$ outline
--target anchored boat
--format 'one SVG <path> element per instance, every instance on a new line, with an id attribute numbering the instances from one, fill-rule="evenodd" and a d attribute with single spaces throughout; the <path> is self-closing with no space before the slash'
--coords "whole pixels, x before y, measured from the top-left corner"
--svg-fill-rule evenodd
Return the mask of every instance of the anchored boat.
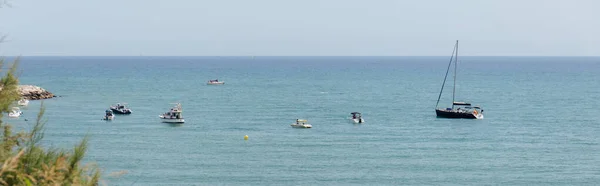
<path id="1" fill-rule="evenodd" d="M 297 119 L 295 123 L 294 123 L 290 125 L 294 128 L 312 128 L 312 125 L 307 122 L 307 120 L 303 119 Z"/>
<path id="2" fill-rule="evenodd" d="M 29 100 L 24 98 L 22 99 L 17 102 L 19 106 L 27 106 L 29 102 Z"/>
<path id="3" fill-rule="evenodd" d="M 363 120 L 362 116 L 360 112 L 352 112 L 351 114 L 352 116 L 350 120 L 354 123 L 360 123 L 358 124 L 364 123 L 364 118 Z"/>
<path id="4" fill-rule="evenodd" d="M 8 114 L 9 117 L 13 118 L 17 118 L 21 116 L 23 112 L 20 110 L 21 109 L 17 107 L 13 107 L 11 111 Z"/>
<path id="5" fill-rule="evenodd" d="M 224 82 L 222 81 L 220 81 L 217 79 L 213 80 L 209 80 L 207 83 L 207 85 L 224 85 Z"/>
<path id="6" fill-rule="evenodd" d="M 477 119 L 483 119 L 483 109 L 478 106 L 473 106 L 469 103 L 463 102 L 455 102 L 456 82 L 456 73 L 458 58 L 458 40 L 457 40 L 453 51 L 443 83 L 436 105 L 436 113 L 437 117 L 446 118 L 454 118 Z M 454 61 L 454 83 L 452 95 L 452 107 L 443 109 L 444 108 L 437 108 L 440 100 L 449 71 L 453 61 Z"/>
<path id="7" fill-rule="evenodd" d="M 105 115 L 103 119 L 101 120 L 112 120 L 116 117 L 115 116 L 111 110 L 106 110 L 105 113 Z"/>
<path id="8" fill-rule="evenodd" d="M 117 105 L 113 105 L 109 108 L 116 114 L 130 114 L 132 113 L 131 109 L 129 109 L 126 105 L 126 103 L 122 104 L 120 103 L 115 104 Z"/>
<path id="9" fill-rule="evenodd" d="M 175 106 L 170 109 L 170 111 L 163 114 L 159 116 L 164 123 L 184 123 L 185 121 L 182 115 L 182 107 L 180 103 L 176 103 Z"/>

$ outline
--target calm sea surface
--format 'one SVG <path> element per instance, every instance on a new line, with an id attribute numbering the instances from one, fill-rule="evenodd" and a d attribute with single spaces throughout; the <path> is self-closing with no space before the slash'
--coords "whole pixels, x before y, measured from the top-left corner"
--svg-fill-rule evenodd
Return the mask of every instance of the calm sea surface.
<path id="1" fill-rule="evenodd" d="M 45 100 L 47 124 L 44 144 L 48 146 L 70 148 L 88 134 L 92 136 L 86 162 L 96 162 L 103 170 L 107 185 L 596 185 L 600 184 L 600 57 L 461 57 L 459 63 L 457 81 L 457 101 L 467 101 L 484 107 L 485 120 L 448 119 L 436 118 L 434 109 L 449 57 L 255 57 L 139 57 L 23 57 L 19 67 L 21 84 L 36 84 L 62 97 Z M 176 102 L 182 102 L 186 124 L 172 125 L 161 123 L 157 115 L 167 111 Z M 109 122 L 100 120 L 108 107 L 118 102 L 128 102 L 134 113 Z M 41 101 L 31 101 L 22 118 L 5 120 L 23 129 L 29 129 L 35 116 Z M 309 120 L 314 129 L 295 129 L 288 126 L 298 118 Z M 362 112 L 366 123 L 359 125 L 351 124 L 348 118 L 353 111 Z M 442 97 L 441 106 L 451 106 L 451 85 Z M 216 78 L 227 83 L 223 86 L 208 86 L 205 81 Z M 120 171 L 128 172 L 120 176 L 110 175 Z M 243 139 L 244 135 L 250 136 L 248 142 Z"/>

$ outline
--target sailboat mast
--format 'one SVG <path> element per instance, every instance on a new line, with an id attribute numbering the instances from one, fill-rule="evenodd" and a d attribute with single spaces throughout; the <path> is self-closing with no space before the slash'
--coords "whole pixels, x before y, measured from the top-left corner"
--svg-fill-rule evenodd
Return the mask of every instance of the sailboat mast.
<path id="1" fill-rule="evenodd" d="M 458 39 L 456 42 L 456 49 L 455 60 L 454 67 L 455 65 L 454 72 L 454 77 L 453 94 L 452 109 L 454 109 L 455 95 L 456 86 L 457 66 L 458 58 L 459 46 Z"/>
<path id="2" fill-rule="evenodd" d="M 458 49 L 458 39 L 456 42 L 456 48 L 455 61 L 454 78 L 453 92 L 452 109 L 454 109 L 455 96 L 456 82 L 456 73 L 457 69 L 458 55 L 459 50 Z"/>

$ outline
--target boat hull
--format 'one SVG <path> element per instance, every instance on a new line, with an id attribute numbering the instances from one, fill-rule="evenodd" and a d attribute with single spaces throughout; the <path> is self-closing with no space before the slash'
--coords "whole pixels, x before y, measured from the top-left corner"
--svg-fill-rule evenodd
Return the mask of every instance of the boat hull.
<path id="1" fill-rule="evenodd" d="M 364 119 L 360 118 L 362 119 L 350 119 L 350 121 L 356 124 L 361 124 L 365 122 Z"/>
<path id="2" fill-rule="evenodd" d="M 290 125 L 294 128 L 312 128 L 312 125 L 308 124 L 303 124 L 305 125 L 299 124 L 292 124 Z"/>
<path id="3" fill-rule="evenodd" d="M 20 117 L 21 114 L 22 116 L 22 112 L 12 112 L 7 115 L 12 118 L 16 118 Z"/>
<path id="4" fill-rule="evenodd" d="M 478 114 L 476 115 L 472 113 L 466 112 L 458 112 L 455 110 L 444 110 L 436 109 L 436 113 L 437 117 L 444 118 L 453 118 L 472 119 L 483 119 L 483 115 L 482 114 Z"/>
<path id="5" fill-rule="evenodd" d="M 172 119 L 170 118 L 166 118 L 162 116 L 160 116 L 162 122 L 165 123 L 183 123 L 186 121 L 183 118 L 179 119 L 174 118 Z"/>
<path id="6" fill-rule="evenodd" d="M 106 116 L 101 120 L 114 120 L 115 116 L 114 115 L 112 116 Z"/>
<path id="7" fill-rule="evenodd" d="M 224 82 L 208 82 L 207 85 L 224 85 Z"/>

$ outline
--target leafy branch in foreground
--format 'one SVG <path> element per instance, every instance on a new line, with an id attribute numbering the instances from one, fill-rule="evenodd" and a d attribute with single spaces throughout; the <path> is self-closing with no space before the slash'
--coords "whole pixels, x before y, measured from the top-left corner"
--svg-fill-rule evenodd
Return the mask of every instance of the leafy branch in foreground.
<path id="1" fill-rule="evenodd" d="M 92 164 L 85 166 L 80 165 L 85 156 L 89 139 L 87 136 L 70 151 L 61 149 L 51 148 L 46 149 L 40 143 L 44 136 L 44 126 L 46 122 L 43 118 L 45 111 L 43 101 L 33 127 L 30 132 L 13 133 L 11 125 L 2 123 L 2 113 L 7 112 L 13 103 L 21 97 L 17 90 L 18 80 L 15 76 L 16 68 L 19 61 L 15 61 L 4 77 L 0 79 L 0 128 L 3 130 L 0 137 L 0 161 L 4 162 L 0 170 L 0 185 L 98 185 L 100 178 L 100 172 L 98 168 Z M 0 58 L 0 70 L 3 65 L 3 60 Z"/>

